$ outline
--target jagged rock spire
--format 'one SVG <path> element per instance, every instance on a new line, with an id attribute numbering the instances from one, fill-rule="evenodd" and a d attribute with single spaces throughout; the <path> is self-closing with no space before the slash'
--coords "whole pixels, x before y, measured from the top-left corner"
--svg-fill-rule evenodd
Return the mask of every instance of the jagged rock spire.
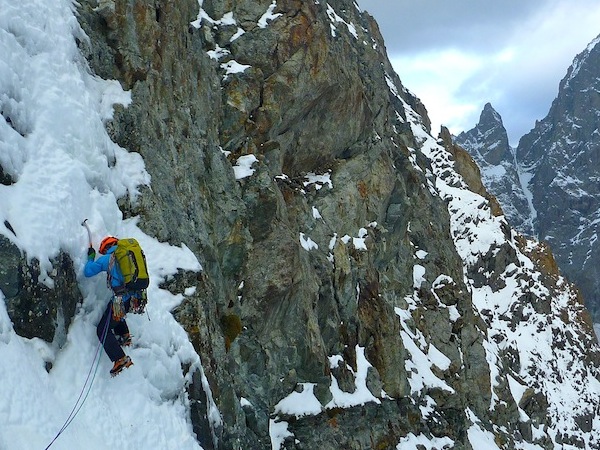
<path id="1" fill-rule="evenodd" d="M 500 114 L 493 107 L 489 102 L 485 104 L 478 123 L 474 128 L 466 132 L 461 133 L 457 138 L 457 143 L 471 149 L 477 149 L 482 159 L 489 164 L 495 165 L 499 164 L 503 161 L 512 159 L 507 132 L 503 124 Z"/>
<path id="2" fill-rule="evenodd" d="M 472 156 L 480 167 L 484 186 L 497 198 L 510 224 L 526 235 L 533 235 L 532 216 L 527 196 L 523 188 L 518 166 L 515 160 L 513 150 L 509 144 L 508 136 L 500 115 L 488 101 L 482 110 L 478 124 L 473 129 L 460 133 L 455 140 L 457 144 L 465 148 Z"/>

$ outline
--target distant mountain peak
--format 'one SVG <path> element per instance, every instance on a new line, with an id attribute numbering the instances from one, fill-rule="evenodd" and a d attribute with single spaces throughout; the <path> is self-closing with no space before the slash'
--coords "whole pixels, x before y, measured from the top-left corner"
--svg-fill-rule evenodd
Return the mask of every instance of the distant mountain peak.
<path id="1" fill-rule="evenodd" d="M 492 165 L 499 165 L 502 161 L 512 159 L 511 149 L 509 144 L 507 132 L 503 124 L 500 114 L 492 107 L 491 103 L 487 102 L 482 110 L 478 124 L 472 129 L 468 131 L 460 133 L 456 140 L 458 144 L 468 149 L 473 155 L 480 164 L 485 163 Z M 479 155 L 473 154 L 475 150 Z"/>
<path id="2" fill-rule="evenodd" d="M 478 123 L 477 127 L 483 126 L 487 124 L 493 124 L 500 125 L 504 128 L 503 124 L 502 119 L 500 115 L 493 107 L 490 102 L 485 104 L 483 109 L 480 115 L 479 123 Z"/>
<path id="3" fill-rule="evenodd" d="M 514 156 L 514 152 L 509 143 L 508 136 L 500 115 L 489 102 L 484 105 L 478 124 L 472 129 L 462 133 L 455 139 L 456 143 L 468 151 L 480 167 L 483 183 L 490 193 L 497 197 L 509 222 L 521 232 L 527 235 L 533 235 L 531 212 L 531 208 L 528 201 Z"/>
<path id="4" fill-rule="evenodd" d="M 511 224 L 523 233 L 541 237 L 549 243 L 562 270 L 568 278 L 577 283 L 596 322 L 600 319 L 600 248 L 597 236 L 600 219 L 600 195 L 597 185 L 600 175 L 597 162 L 600 140 L 600 35 L 589 43 L 574 59 L 560 83 L 558 94 L 545 117 L 537 122 L 530 132 L 522 136 L 516 149 L 510 149 L 510 154 L 502 152 L 505 147 L 498 143 L 504 139 L 505 133 L 501 118 L 489 102 L 485 104 L 478 123 L 473 129 L 460 134 L 456 139 L 457 143 L 467 149 L 480 166 L 484 184 L 491 194 L 497 197 Z"/>
<path id="5" fill-rule="evenodd" d="M 561 82 L 561 89 L 567 88 L 572 80 L 574 80 L 578 75 L 581 69 L 586 63 L 590 57 L 593 53 L 600 52 L 600 35 L 599 35 L 589 43 L 585 50 L 578 54 L 574 59 L 572 64 L 569 68 L 566 76 Z"/>

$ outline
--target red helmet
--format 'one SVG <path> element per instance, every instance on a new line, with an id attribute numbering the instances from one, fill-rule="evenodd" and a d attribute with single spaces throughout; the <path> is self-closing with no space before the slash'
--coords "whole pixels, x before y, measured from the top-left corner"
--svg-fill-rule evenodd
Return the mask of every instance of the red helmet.
<path id="1" fill-rule="evenodd" d="M 112 236 L 106 236 L 101 242 L 99 248 L 99 252 L 102 254 L 106 254 L 107 250 L 112 247 L 112 246 L 117 244 L 118 240 L 118 239 Z"/>

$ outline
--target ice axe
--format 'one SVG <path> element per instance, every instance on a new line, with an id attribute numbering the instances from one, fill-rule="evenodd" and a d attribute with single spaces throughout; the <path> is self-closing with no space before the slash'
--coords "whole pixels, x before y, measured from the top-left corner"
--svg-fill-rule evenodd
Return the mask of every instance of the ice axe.
<path id="1" fill-rule="evenodd" d="M 89 247 L 91 247 L 93 248 L 92 242 L 92 238 L 91 231 L 87 222 L 88 219 L 86 219 L 80 224 L 86 228 L 88 235 Z"/>

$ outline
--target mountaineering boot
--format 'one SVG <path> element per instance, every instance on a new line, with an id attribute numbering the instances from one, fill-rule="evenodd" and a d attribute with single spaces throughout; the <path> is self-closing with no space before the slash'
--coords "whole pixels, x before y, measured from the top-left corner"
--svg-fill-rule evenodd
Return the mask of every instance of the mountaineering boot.
<path id="1" fill-rule="evenodd" d="M 120 346 L 124 347 L 131 346 L 132 342 L 132 339 L 130 333 L 125 333 L 127 334 L 116 336 L 118 342 Z"/>
<path id="2" fill-rule="evenodd" d="M 111 376 L 113 377 L 117 375 L 124 369 L 133 365 L 133 362 L 132 362 L 130 357 L 127 355 L 114 362 L 114 366 L 113 367 L 110 371 Z"/>

